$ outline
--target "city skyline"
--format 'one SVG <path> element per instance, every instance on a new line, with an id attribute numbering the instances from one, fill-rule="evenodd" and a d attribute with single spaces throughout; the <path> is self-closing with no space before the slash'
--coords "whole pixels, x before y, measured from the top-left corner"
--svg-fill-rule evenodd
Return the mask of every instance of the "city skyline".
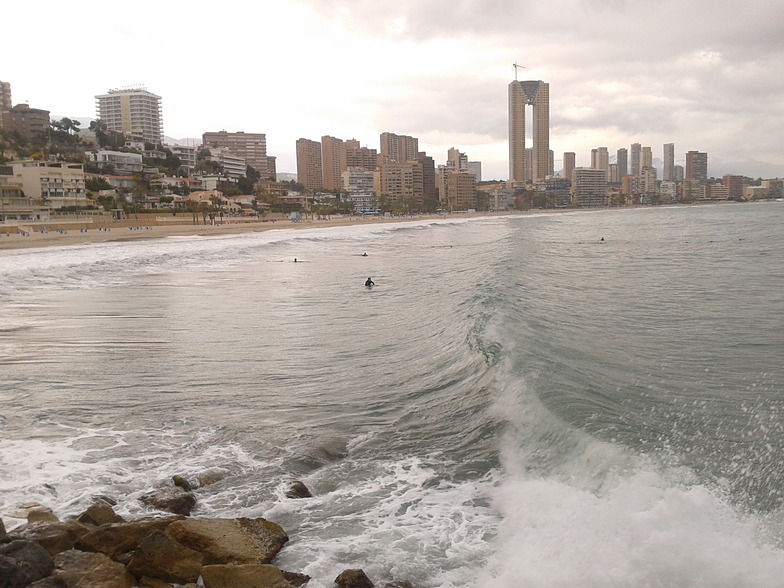
<path id="1" fill-rule="evenodd" d="M 577 166 L 589 166 L 591 150 L 606 145 L 611 153 L 636 143 L 653 147 L 653 157 L 661 160 L 663 144 L 676 143 L 675 164 L 685 165 L 685 154 L 692 150 L 710 153 L 708 175 L 730 173 L 767 177 L 784 175 L 784 82 L 776 73 L 784 62 L 784 42 L 779 33 L 784 7 L 773 1 L 760 1 L 742 10 L 699 0 L 683 5 L 668 1 L 650 6 L 557 0 L 546 7 L 498 0 L 474 5 L 404 0 L 393 5 L 340 0 L 328 6 L 308 0 L 260 4 L 247 8 L 231 0 L 222 6 L 219 34 L 211 36 L 208 49 L 180 34 L 212 22 L 205 2 L 184 14 L 175 7 L 142 1 L 134 12 L 116 23 L 89 3 L 77 0 L 67 6 L 43 1 L 44 18 L 34 19 L 19 4 L 8 7 L 4 49 L 11 57 L 25 49 L 25 59 L 3 59 L 0 79 L 11 83 L 14 102 L 50 110 L 53 116 L 94 117 L 94 97 L 111 89 L 139 84 L 161 97 L 165 135 L 176 139 L 198 138 L 207 131 L 266 133 L 268 152 L 278 157 L 278 172 L 296 172 L 296 140 L 301 137 L 354 137 L 373 149 L 382 131 L 419 137 L 420 149 L 442 160 L 451 146 L 482 162 L 487 179 L 508 177 L 507 85 L 514 77 L 513 62 L 522 66 L 518 79 L 546 81 L 550 86 L 550 148 L 555 154 L 555 170 L 562 168 L 561 153 L 575 152 Z M 156 21 L 162 26 L 154 55 L 138 46 L 138 31 Z M 40 64 L 65 34 L 62 23 L 69 22 L 68 50 L 41 76 Z M 233 58 L 221 50 L 223 37 L 230 40 Z M 192 63 L 185 58 L 188 43 L 194 43 Z M 30 44 L 32 36 L 52 42 Z"/>

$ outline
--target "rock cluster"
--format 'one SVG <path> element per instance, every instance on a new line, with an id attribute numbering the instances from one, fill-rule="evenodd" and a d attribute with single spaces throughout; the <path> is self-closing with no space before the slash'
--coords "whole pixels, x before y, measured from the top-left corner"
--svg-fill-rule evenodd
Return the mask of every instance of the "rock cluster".
<path id="1" fill-rule="evenodd" d="M 173 486 L 145 495 L 141 500 L 146 504 L 174 514 L 127 521 L 115 513 L 110 500 L 102 497 L 73 520 L 61 521 L 48 509 L 39 505 L 23 505 L 28 523 L 8 531 L 0 518 L 0 588 L 171 588 L 175 586 L 191 588 L 294 588 L 305 585 L 311 579 L 306 575 L 281 570 L 271 563 L 289 538 L 281 526 L 262 518 L 187 518 L 195 502 L 190 485 L 183 478 L 175 477 Z M 362 570 L 345 570 L 334 582 L 341 588 L 366 588 L 374 586 Z M 310 496 L 309 490 L 299 481 L 291 489 L 292 498 Z M 409 588 L 409 583 L 388 584 Z"/>

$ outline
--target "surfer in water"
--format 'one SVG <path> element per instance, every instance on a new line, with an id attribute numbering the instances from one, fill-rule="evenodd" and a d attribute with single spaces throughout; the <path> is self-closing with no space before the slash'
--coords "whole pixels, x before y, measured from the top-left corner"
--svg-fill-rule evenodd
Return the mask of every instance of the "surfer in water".
<path id="1" fill-rule="evenodd" d="M 361 255 L 361 256 L 366 257 L 369 255 L 365 252 L 364 251 Z"/>
<path id="2" fill-rule="evenodd" d="M 365 283 L 365 286 L 369 288 L 375 285 L 374 284 L 374 283 L 370 277 L 368 277 Z"/>

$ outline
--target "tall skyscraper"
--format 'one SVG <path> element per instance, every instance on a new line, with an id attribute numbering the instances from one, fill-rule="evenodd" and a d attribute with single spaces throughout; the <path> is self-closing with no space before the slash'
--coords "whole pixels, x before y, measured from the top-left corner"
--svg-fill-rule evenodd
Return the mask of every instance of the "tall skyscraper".
<path id="1" fill-rule="evenodd" d="M 609 174 L 609 156 L 607 147 L 600 147 L 592 150 L 591 168 L 604 170 L 606 174 Z"/>
<path id="2" fill-rule="evenodd" d="M 97 118 L 106 125 L 107 130 L 134 135 L 142 138 L 146 142 L 158 144 L 163 142 L 163 132 L 161 102 L 161 97 L 149 92 L 143 87 L 131 87 L 111 90 L 106 94 L 95 96 Z"/>
<path id="3" fill-rule="evenodd" d="M 226 148 L 231 153 L 244 159 L 246 164 L 252 167 L 259 173 L 261 178 L 266 180 L 269 176 L 268 169 L 268 160 L 266 148 L 266 135 L 262 133 L 229 132 L 220 131 L 203 133 L 202 141 L 205 147 L 213 146 Z"/>
<path id="4" fill-rule="evenodd" d="M 549 84 L 542 81 L 519 81 L 515 80 L 508 85 L 509 129 L 509 180 L 520 182 L 530 180 L 544 179 L 548 175 L 550 166 L 549 153 Z M 528 104 L 532 106 L 532 154 L 531 177 L 526 177 L 526 153 L 525 108 Z"/>
<path id="5" fill-rule="evenodd" d="M 329 136 L 322 136 L 321 144 L 322 154 L 322 186 L 323 190 L 338 191 L 342 189 L 342 172 L 347 169 L 347 158 L 345 142 L 341 139 Z"/>
<path id="6" fill-rule="evenodd" d="M 389 132 L 385 132 L 380 135 L 380 151 L 381 159 L 388 161 L 406 162 L 407 161 L 416 161 L 418 152 L 418 139 L 413 137 L 402 135 L 398 135 Z"/>
<path id="7" fill-rule="evenodd" d="M 315 191 L 322 189 L 322 172 L 321 143 L 317 141 L 301 138 L 296 141 L 297 175 L 297 181 L 303 185 L 306 190 Z"/>
<path id="8" fill-rule="evenodd" d="M 642 169 L 648 167 L 653 167 L 652 151 L 651 147 L 642 147 L 640 165 L 640 173 L 642 173 Z"/>
<path id="9" fill-rule="evenodd" d="M 703 182 L 707 180 L 707 152 L 688 151 L 686 155 L 685 180 L 690 180 L 699 182 Z"/>
<path id="10" fill-rule="evenodd" d="M 663 172 L 662 179 L 665 181 L 675 181 L 674 158 L 675 147 L 674 143 L 663 144 Z"/>
<path id="11" fill-rule="evenodd" d="M 625 148 L 620 148 L 617 150 L 616 161 L 618 168 L 618 174 L 621 179 L 628 174 L 628 150 Z"/>
<path id="12" fill-rule="evenodd" d="M 563 177 L 571 182 L 572 177 L 572 173 L 575 168 L 576 156 L 575 152 L 564 152 L 563 157 Z"/>
<path id="13" fill-rule="evenodd" d="M 629 173 L 634 176 L 639 177 L 640 173 L 640 168 L 641 146 L 639 143 L 634 143 L 631 145 L 630 162 L 630 168 Z"/>

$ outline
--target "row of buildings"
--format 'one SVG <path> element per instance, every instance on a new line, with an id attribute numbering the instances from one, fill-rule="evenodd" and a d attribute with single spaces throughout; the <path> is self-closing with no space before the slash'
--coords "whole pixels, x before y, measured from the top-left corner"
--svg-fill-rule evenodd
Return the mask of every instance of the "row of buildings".
<path id="1" fill-rule="evenodd" d="M 142 87 L 127 87 L 96 96 L 97 126 L 78 130 L 79 145 L 85 145 L 81 162 L 45 161 L 44 150 L 29 159 L 9 162 L 0 166 L 0 221 L 45 219 L 51 210 L 67 208 L 86 208 L 96 204 L 96 197 L 109 195 L 116 196 L 138 192 L 140 184 L 145 187 L 144 194 L 132 194 L 138 207 L 160 207 L 164 202 L 170 207 L 184 208 L 196 198 L 214 204 L 217 196 L 226 211 L 239 212 L 257 208 L 256 194 L 236 195 L 238 179 L 248 176 L 248 165 L 254 169 L 259 191 L 271 197 L 285 193 L 283 186 L 276 182 L 276 158 L 266 153 L 266 134 L 218 131 L 204 133 L 200 145 L 165 145 L 164 149 L 169 151 L 182 162 L 176 177 L 166 176 L 155 164 L 167 156 L 161 147 L 164 143 L 161 97 Z M 23 141 L 49 146 L 51 139 L 50 112 L 23 104 L 12 106 L 10 82 L 0 82 L 0 130 L 15 134 Z M 100 148 L 97 133 L 121 133 L 125 142 L 118 151 Z M 91 177 L 100 178 L 107 189 L 91 193 L 87 186 Z M 196 170 L 200 159 L 208 159 L 220 173 Z M 85 167 L 103 170 L 99 173 L 85 173 Z"/>
<path id="2" fill-rule="evenodd" d="M 414 137 L 386 132 L 380 134 L 379 149 L 362 146 L 357 139 L 345 140 L 330 136 L 321 136 L 321 142 L 300 137 L 296 143 L 297 177 L 305 189 L 314 193 L 322 191 L 342 194 L 353 206 L 355 211 L 370 212 L 393 209 L 408 211 L 417 210 L 467 210 L 477 207 L 477 182 L 481 181 L 481 162 L 468 162 L 468 157 L 454 148 L 448 150 L 446 164 L 436 166 L 433 158 L 419 150 L 419 140 Z"/>
<path id="3" fill-rule="evenodd" d="M 564 152 L 561 174 L 555 174 L 553 153 L 549 140 L 549 84 L 542 81 L 519 81 L 515 79 L 508 86 L 509 181 L 504 185 L 488 188 L 495 200 L 522 190 L 544 195 L 548 206 L 568 206 L 585 207 L 610 205 L 757 199 L 782 197 L 782 180 L 763 180 L 759 185 L 751 185 L 743 176 L 725 175 L 721 182 L 708 181 L 708 153 L 689 150 L 685 155 L 685 166 L 675 165 L 675 144 L 663 144 L 661 164 L 662 176 L 658 175 L 659 166 L 655 166 L 651 147 L 633 143 L 630 149 L 620 148 L 612 159 L 606 146 L 592 149 L 590 167 L 575 167 L 576 153 Z M 531 147 L 527 147 L 526 109 L 530 105 L 532 112 Z"/>

